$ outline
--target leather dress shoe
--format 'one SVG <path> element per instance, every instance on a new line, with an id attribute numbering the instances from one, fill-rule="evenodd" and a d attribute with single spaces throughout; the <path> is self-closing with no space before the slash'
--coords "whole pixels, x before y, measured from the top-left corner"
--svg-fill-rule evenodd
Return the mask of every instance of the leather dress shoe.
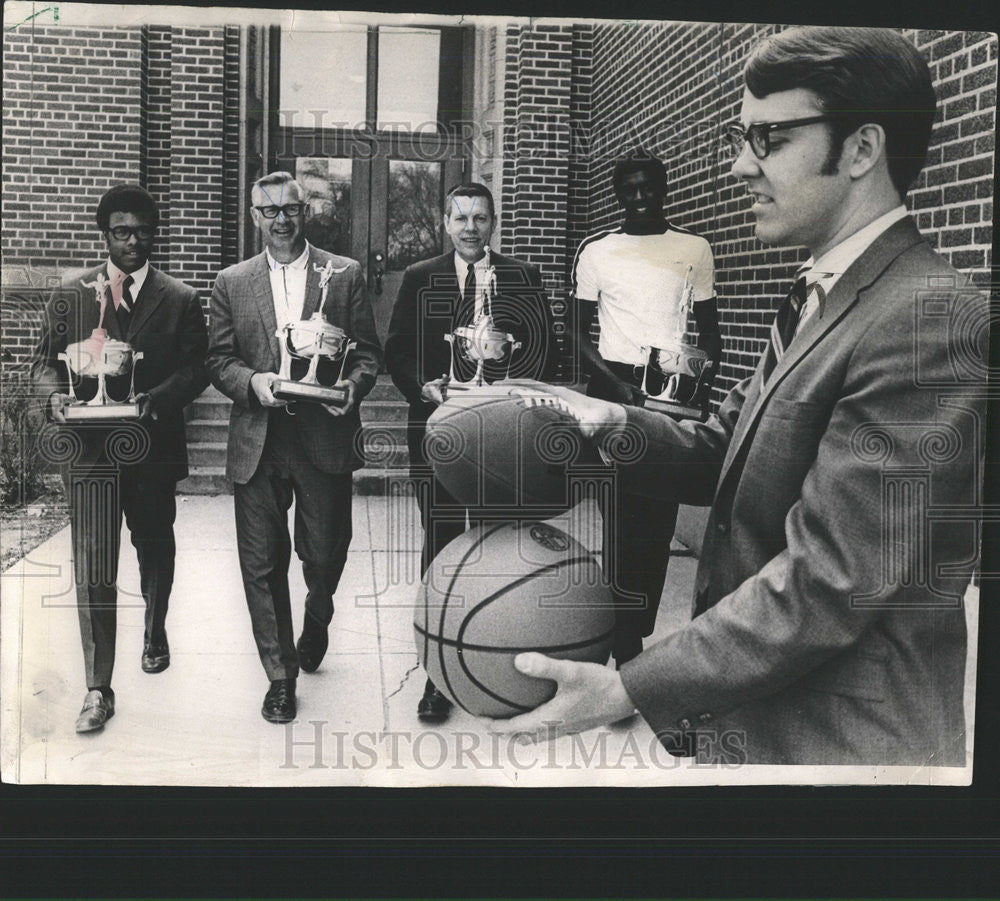
<path id="1" fill-rule="evenodd" d="M 170 651 L 165 637 L 162 643 L 149 643 L 144 648 L 141 660 L 141 667 L 144 672 L 152 674 L 161 672 L 170 666 Z"/>
<path id="2" fill-rule="evenodd" d="M 422 698 L 418 704 L 417 711 L 418 719 L 423 721 L 440 722 L 447 719 L 453 706 L 452 702 L 428 679 Z"/>
<path id="3" fill-rule="evenodd" d="M 303 627 L 303 631 L 296 645 L 299 659 L 299 666 L 305 673 L 312 673 L 317 670 L 327 650 L 329 641 L 327 628 L 317 624 L 307 617 Z"/>
<path id="4" fill-rule="evenodd" d="M 287 723 L 293 721 L 296 715 L 296 703 L 295 694 L 296 678 L 273 680 L 265 696 L 261 711 L 265 720 L 274 723 Z"/>
<path id="5" fill-rule="evenodd" d="M 86 695 L 82 709 L 76 721 L 75 728 L 76 733 L 85 733 L 101 729 L 114 714 L 115 710 L 115 700 L 113 691 L 109 688 L 103 691 L 99 689 L 89 690 Z"/>

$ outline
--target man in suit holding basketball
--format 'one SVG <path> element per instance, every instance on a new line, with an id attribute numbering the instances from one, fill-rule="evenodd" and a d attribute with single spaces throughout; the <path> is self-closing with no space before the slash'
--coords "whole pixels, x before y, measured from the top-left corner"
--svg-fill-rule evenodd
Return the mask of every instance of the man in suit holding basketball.
<path id="1" fill-rule="evenodd" d="M 361 267 L 356 261 L 310 246 L 303 235 L 308 208 L 302 188 L 287 172 L 276 172 L 259 179 L 252 188 L 252 219 L 264 238 L 265 251 L 218 274 L 211 300 L 208 369 L 213 383 L 234 401 L 230 423 L 226 476 L 234 482 L 236 529 L 241 570 L 259 655 L 270 683 L 261 709 L 268 722 L 285 723 L 295 719 L 297 671 L 315 672 L 326 652 L 336 590 L 352 536 L 352 473 L 362 465 L 358 451 L 359 404 L 375 383 L 381 355 Z M 272 394 L 280 361 L 277 326 L 308 319 L 319 309 L 325 321 L 341 328 L 357 346 L 348 357 L 342 379 L 334 383 L 348 392 L 344 406 L 296 401 L 293 408 Z M 294 497 L 296 507 L 294 547 L 302 561 L 307 590 L 303 627 L 298 643 L 294 641 L 287 573 L 292 549 L 286 515 Z"/>
<path id="2" fill-rule="evenodd" d="M 985 348 L 968 348 L 986 333 L 986 300 L 924 242 L 901 202 L 926 158 L 936 100 L 927 63 L 899 32 L 856 28 L 794 28 L 764 40 L 748 61 L 740 122 L 729 130 L 736 155 L 732 170 L 751 190 L 757 235 L 766 245 L 806 246 L 812 255 L 778 312 L 768 345 L 753 375 L 738 384 L 707 424 L 684 422 L 554 389 L 565 409 L 610 458 L 624 429 L 640 429 L 649 443 L 641 457 L 620 466 L 625 482 L 685 503 L 712 506 L 695 585 L 693 621 L 615 671 L 527 654 L 517 664 L 525 673 L 558 681 L 557 697 L 531 713 L 494 726 L 541 737 L 590 728 L 639 711 L 670 749 L 695 742 L 698 759 L 718 762 L 719 742 L 738 740 L 745 762 L 780 764 L 963 765 L 967 759 L 963 696 L 967 636 L 962 600 L 975 558 L 984 414 Z M 930 506 L 953 514 L 932 522 Z"/>
<path id="3" fill-rule="evenodd" d="M 509 360 L 485 364 L 485 376 L 489 382 L 504 377 L 547 380 L 553 377 L 558 361 L 550 311 L 537 268 L 495 252 L 488 245 L 496 221 L 492 194 L 484 184 L 471 183 L 455 186 L 445 198 L 444 225 L 454 250 L 406 268 L 394 306 L 385 347 L 386 365 L 394 382 L 409 403 L 408 449 L 424 533 L 420 567 L 424 573 L 441 548 L 465 530 L 465 511 L 433 476 L 422 447 L 428 417 L 445 398 L 452 362 L 452 346 L 444 339 L 459 326 L 474 324 L 488 311 L 497 325 L 522 344 Z M 428 681 L 417 711 L 422 720 L 442 720 L 448 716 L 452 703 Z M 469 380 L 476 369 L 455 352 L 455 379 Z"/>
<path id="4" fill-rule="evenodd" d="M 159 219 L 155 200 L 138 185 L 117 185 L 104 194 L 97 206 L 96 219 L 107 243 L 108 261 L 62 283 L 47 306 L 43 333 L 32 362 L 31 376 L 53 422 L 64 424 L 69 385 L 65 364 L 57 357 L 73 345 L 88 340 L 93 348 L 110 340 L 124 342 L 143 355 L 134 368 L 140 420 L 99 423 L 91 420 L 67 426 L 66 446 L 78 446 L 77 459 L 62 473 L 70 506 L 78 608 L 88 691 L 76 727 L 77 732 L 99 731 L 115 712 L 115 695 L 111 687 L 116 642 L 119 546 L 123 513 L 138 557 L 141 591 L 146 610 L 141 669 L 148 674 L 162 673 L 171 663 L 165 621 L 175 572 L 175 484 L 188 475 L 183 408 L 203 391 L 208 382 L 204 364 L 207 341 L 204 315 L 196 290 L 149 265 Z M 109 379 L 109 394 L 121 401 L 129 392 L 129 376 Z M 93 398 L 97 380 L 88 377 L 74 387 L 80 399 Z"/>

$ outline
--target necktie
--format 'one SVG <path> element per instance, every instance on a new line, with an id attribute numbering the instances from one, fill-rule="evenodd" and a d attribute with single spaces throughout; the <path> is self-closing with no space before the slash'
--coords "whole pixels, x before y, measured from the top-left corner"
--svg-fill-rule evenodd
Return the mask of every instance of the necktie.
<path id="1" fill-rule="evenodd" d="M 807 296 L 807 280 L 804 272 L 796 280 L 792 288 L 777 312 L 771 328 L 769 344 L 766 354 L 762 380 L 766 383 L 776 365 L 780 362 L 794 336 L 801 311 Z"/>
<path id="2" fill-rule="evenodd" d="M 116 312 L 120 329 L 123 335 L 127 335 L 129 325 L 134 304 L 130 289 L 134 282 L 133 276 L 129 275 L 123 280 L 122 287 L 121 300 Z"/>
<path id="3" fill-rule="evenodd" d="M 477 283 L 474 264 L 468 264 L 467 275 L 464 288 L 463 299 L 467 302 L 472 300 L 473 304 L 473 316 L 475 316 L 475 309 L 474 309 L 477 290 Z"/>

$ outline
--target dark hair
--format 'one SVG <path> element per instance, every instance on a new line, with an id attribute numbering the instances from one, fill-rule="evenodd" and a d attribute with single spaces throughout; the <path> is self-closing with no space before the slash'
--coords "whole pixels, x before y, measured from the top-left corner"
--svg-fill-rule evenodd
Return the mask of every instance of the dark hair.
<path id="1" fill-rule="evenodd" d="M 158 224 L 159 218 L 157 206 L 152 196 L 144 189 L 137 185 L 121 184 L 110 188 L 101 198 L 98 204 L 95 217 L 98 227 L 103 231 L 108 229 L 111 214 L 115 212 L 131 213 L 145 217 L 155 228 Z"/>
<path id="2" fill-rule="evenodd" d="M 912 43 L 895 30 L 874 28 L 801 26 L 785 30 L 764 40 L 753 52 L 743 71 L 747 89 L 757 98 L 796 88 L 808 89 L 817 96 L 822 110 L 837 117 L 831 124 L 833 165 L 838 160 L 844 139 L 864 123 L 879 123 L 886 133 L 886 154 L 891 180 L 902 197 L 924 166 L 936 109 L 936 99 L 927 63 Z"/>
<path id="3" fill-rule="evenodd" d="M 639 147 L 615 162 L 612 174 L 612 184 L 616 193 L 623 179 L 637 172 L 645 172 L 665 194 L 667 186 L 667 176 L 664 164 L 657 158 L 648 153 L 645 149 Z"/>
<path id="4" fill-rule="evenodd" d="M 446 216 L 450 215 L 453 202 L 456 197 L 482 197 L 486 199 L 491 217 L 496 219 L 494 202 L 492 194 L 485 184 L 476 182 L 457 184 L 449 190 L 445 199 L 443 211 Z"/>

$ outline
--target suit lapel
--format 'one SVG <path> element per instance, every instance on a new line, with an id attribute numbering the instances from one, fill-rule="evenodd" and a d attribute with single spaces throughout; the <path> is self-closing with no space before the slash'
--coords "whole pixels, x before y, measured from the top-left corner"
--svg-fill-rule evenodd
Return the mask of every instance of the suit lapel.
<path id="1" fill-rule="evenodd" d="M 310 252 L 307 262 L 307 274 L 304 299 L 301 318 L 308 321 L 318 308 L 320 295 L 319 282 L 320 273 L 314 267 L 314 263 L 322 268 L 328 260 L 321 256 L 317 248 L 310 246 Z"/>
<path id="2" fill-rule="evenodd" d="M 741 415 L 729 447 L 718 484 L 721 485 L 746 442 L 755 433 L 755 427 L 768 401 L 778 386 L 828 332 L 844 318 L 858 301 L 864 290 L 877 280 L 894 259 L 900 254 L 922 240 L 912 220 L 907 218 L 893 225 L 868 248 L 847 270 L 836 283 L 826 300 L 825 310 L 821 319 L 815 312 L 795 337 L 782 359 L 772 372 L 764 389 L 760 390 L 761 369 L 759 364 L 747 398 L 749 415 Z"/>
<path id="3" fill-rule="evenodd" d="M 163 300 L 166 284 L 159 276 L 158 270 L 151 267 L 135 301 L 134 309 L 128 327 L 128 338 L 130 339 L 140 330 Z"/>
<path id="4" fill-rule="evenodd" d="M 251 280 L 251 291 L 259 312 L 272 357 L 272 366 L 276 372 L 280 354 L 278 339 L 276 335 L 278 325 L 275 314 L 266 254 L 262 252 L 257 258 Z"/>

